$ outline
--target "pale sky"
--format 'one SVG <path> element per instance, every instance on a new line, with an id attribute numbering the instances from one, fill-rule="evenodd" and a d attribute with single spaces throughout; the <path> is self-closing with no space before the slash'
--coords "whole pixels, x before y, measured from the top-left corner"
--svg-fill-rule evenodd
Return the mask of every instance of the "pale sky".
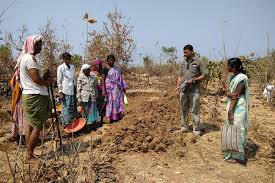
<path id="1" fill-rule="evenodd" d="M 222 36 L 226 46 L 227 57 L 245 55 L 255 51 L 258 56 L 266 55 L 267 49 L 267 38 L 266 33 L 268 32 L 270 36 L 270 47 L 275 48 L 275 0 L 165 0 L 140 0 L 136 1 L 126 0 L 46 0 L 17 0 L 9 10 L 3 16 L 4 21 L 0 26 L 0 30 L 9 32 L 16 33 L 17 29 L 25 25 L 29 28 L 29 34 L 37 34 L 41 26 L 46 24 L 47 19 L 51 19 L 56 29 L 58 38 L 61 39 L 65 37 L 65 33 L 67 32 L 69 42 L 73 47 L 73 52 L 79 54 L 83 55 L 86 36 L 86 26 L 82 18 L 83 15 L 86 11 L 98 20 L 98 23 L 89 26 L 89 30 L 101 30 L 103 21 L 106 21 L 106 13 L 111 10 L 116 6 L 126 17 L 134 27 L 133 35 L 137 44 L 137 48 L 134 54 L 135 63 L 140 62 L 139 53 L 147 54 L 156 58 L 160 55 L 159 50 L 161 46 L 175 46 L 178 51 L 178 56 L 182 58 L 182 48 L 187 44 L 192 44 L 197 52 L 212 59 L 220 57 L 219 51 L 222 51 Z M 0 12 L 12 2 L 11 0 L 0 0 Z"/>

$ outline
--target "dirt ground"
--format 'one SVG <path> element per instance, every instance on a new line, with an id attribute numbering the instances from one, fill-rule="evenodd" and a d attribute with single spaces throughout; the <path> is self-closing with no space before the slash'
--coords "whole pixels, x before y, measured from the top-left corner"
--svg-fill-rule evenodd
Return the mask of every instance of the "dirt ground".
<path id="1" fill-rule="evenodd" d="M 125 117 L 120 121 L 112 124 L 106 123 L 95 131 L 89 132 L 82 132 L 72 137 L 63 133 L 63 151 L 55 147 L 55 141 L 48 137 L 34 152 L 41 156 L 39 165 L 24 165 L 23 154 L 26 148 L 20 148 L 11 140 L 9 119 L 6 113 L 7 100 L 2 99 L 1 104 L 0 157 L 0 182 L 13 182 L 12 172 L 15 176 L 15 180 L 19 182 L 118 182 L 132 183 L 136 182 L 157 183 L 208 182 L 250 182 L 265 182 L 270 183 L 275 180 L 275 111 L 270 109 L 260 97 L 256 84 L 252 83 L 250 88 L 251 94 L 250 119 L 248 141 L 246 148 L 246 153 L 248 161 L 246 165 L 230 164 L 224 161 L 220 148 L 220 127 L 223 123 L 225 118 L 225 96 L 215 96 L 217 86 L 213 84 L 209 87 L 209 94 L 201 97 L 201 120 L 203 131 L 203 136 L 196 138 L 190 133 L 180 133 L 180 115 L 178 98 L 173 90 L 169 89 L 167 82 L 155 82 L 154 87 L 150 84 L 138 84 L 136 80 L 132 78 L 128 95 L 129 104 L 126 106 Z M 192 122 L 190 117 L 190 126 Z"/>

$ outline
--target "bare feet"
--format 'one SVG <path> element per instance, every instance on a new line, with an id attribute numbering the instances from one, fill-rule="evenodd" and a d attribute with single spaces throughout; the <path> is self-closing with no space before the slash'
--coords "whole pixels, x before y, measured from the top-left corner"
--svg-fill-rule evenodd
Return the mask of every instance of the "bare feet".
<path id="1" fill-rule="evenodd" d="M 34 154 L 35 153 L 29 152 L 27 152 L 26 155 L 25 159 L 25 163 L 30 164 L 28 163 L 33 164 L 33 161 L 36 165 L 36 162 L 40 162 L 37 160 L 39 160 L 39 156 Z"/>
<path id="2" fill-rule="evenodd" d="M 31 157 L 26 157 L 25 160 L 25 164 L 39 164 L 39 159 L 33 156 Z"/>
<path id="3" fill-rule="evenodd" d="M 25 164 L 34 166 L 38 166 L 40 162 L 38 159 L 30 159 L 32 160 L 25 161 Z"/>

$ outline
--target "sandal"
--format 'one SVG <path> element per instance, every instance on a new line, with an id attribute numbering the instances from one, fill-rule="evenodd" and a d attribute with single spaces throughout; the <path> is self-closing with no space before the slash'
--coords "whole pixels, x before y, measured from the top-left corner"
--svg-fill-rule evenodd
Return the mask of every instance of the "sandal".
<path id="1" fill-rule="evenodd" d="M 234 164 L 239 162 L 238 161 L 234 159 L 225 159 L 226 162 Z"/>
<path id="2" fill-rule="evenodd" d="M 226 162 L 234 164 L 238 163 L 242 165 L 246 166 L 247 161 L 246 160 L 232 159 L 225 159 Z"/>

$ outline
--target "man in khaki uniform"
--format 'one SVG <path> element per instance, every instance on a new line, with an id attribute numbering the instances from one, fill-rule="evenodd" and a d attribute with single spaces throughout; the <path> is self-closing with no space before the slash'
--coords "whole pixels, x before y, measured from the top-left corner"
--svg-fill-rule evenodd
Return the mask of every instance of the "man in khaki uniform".
<path id="1" fill-rule="evenodd" d="M 200 126 L 200 82 L 207 77 L 208 71 L 202 60 L 194 53 L 192 45 L 186 45 L 183 50 L 184 52 L 184 57 L 186 57 L 186 62 L 181 64 L 180 69 L 178 73 L 177 85 L 178 91 L 180 95 L 181 119 L 181 132 L 189 132 L 188 115 L 191 104 L 192 106 L 191 110 L 193 114 L 193 135 L 201 135 Z"/>

